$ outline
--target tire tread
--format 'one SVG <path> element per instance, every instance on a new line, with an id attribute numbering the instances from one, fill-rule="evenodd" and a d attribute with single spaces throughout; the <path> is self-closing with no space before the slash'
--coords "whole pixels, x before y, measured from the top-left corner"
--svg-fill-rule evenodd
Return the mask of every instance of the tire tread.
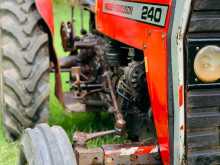
<path id="1" fill-rule="evenodd" d="M 0 93 L 0 96 L 5 98 L 4 104 L 0 106 L 3 107 L 3 123 L 6 131 L 10 139 L 14 140 L 18 138 L 22 132 L 23 128 L 33 127 L 37 122 L 47 120 L 48 117 L 46 111 L 48 111 L 49 89 L 49 49 L 48 43 L 49 41 L 47 32 L 43 28 L 42 20 L 35 6 L 35 0 L 0 0 L 0 28 L 1 34 L 0 57 L 2 61 L 1 65 L 3 78 L 3 92 Z M 12 101 L 6 101 L 7 97 Z"/>

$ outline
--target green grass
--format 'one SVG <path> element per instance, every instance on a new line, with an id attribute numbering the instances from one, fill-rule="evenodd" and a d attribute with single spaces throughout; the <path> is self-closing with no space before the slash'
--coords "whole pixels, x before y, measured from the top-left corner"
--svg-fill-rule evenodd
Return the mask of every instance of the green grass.
<path id="1" fill-rule="evenodd" d="M 77 130 L 82 131 L 91 132 L 101 130 L 105 130 L 113 128 L 111 116 L 105 113 L 101 113 L 99 116 L 93 113 L 84 113 L 76 114 L 66 113 L 54 95 L 54 74 L 51 74 L 50 77 L 51 90 L 50 99 L 50 112 L 49 125 L 59 125 L 63 127 L 71 138 L 73 132 Z M 59 36 L 59 30 L 61 21 L 69 20 L 70 16 L 71 10 L 66 3 L 61 3 L 60 0 L 56 0 L 57 4 L 56 3 L 54 8 L 55 20 L 55 40 L 54 40 L 57 53 L 59 56 L 63 56 L 67 55 L 63 50 L 61 46 L 61 40 Z M 2 126 L 0 123 L 0 165 L 15 165 L 18 157 L 18 142 L 12 143 L 7 142 L 4 138 Z M 108 136 L 107 137 L 95 139 L 87 144 L 91 147 L 99 146 L 103 144 L 117 143 L 121 142 L 122 139 L 118 137 Z M 80 21 L 78 15 L 79 15 L 79 11 L 77 8 L 75 12 L 76 18 L 76 27 L 77 34 L 79 34 L 80 28 L 79 23 Z M 64 86 L 64 90 L 67 91 L 68 89 L 68 84 L 64 83 L 68 80 L 68 74 L 62 74 L 62 77 Z M 88 12 L 85 18 L 85 26 L 88 30 Z"/>

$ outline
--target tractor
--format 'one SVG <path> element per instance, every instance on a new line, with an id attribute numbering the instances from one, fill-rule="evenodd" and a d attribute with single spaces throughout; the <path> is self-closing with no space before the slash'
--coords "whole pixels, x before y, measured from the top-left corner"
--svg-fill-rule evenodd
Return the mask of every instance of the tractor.
<path id="1" fill-rule="evenodd" d="M 7 137 L 13 140 L 20 139 L 20 153 L 19 164 L 40 165 L 155 165 L 159 164 L 168 165 L 220 165 L 220 0 L 78 0 L 68 0 L 71 10 L 72 20 L 60 23 L 60 36 L 62 40 L 62 47 L 69 55 L 63 58 L 57 57 L 53 42 L 54 31 L 53 14 L 53 0 L 0 0 L 0 105 L 3 119 L 3 123 Z M 61 126 L 50 126 L 46 124 L 48 119 L 49 84 L 49 73 L 54 71 L 56 80 L 55 89 L 55 94 L 68 113 L 87 112 L 107 112 L 114 116 L 114 129 L 91 133 L 75 132 L 70 140 Z M 101 147 L 91 148 L 87 146 L 87 141 L 108 135 L 120 136 L 129 140 L 122 144 L 106 144 Z M 74 15 L 75 6 L 80 7 L 81 35 L 77 36 Z M 61 74 L 64 72 L 69 73 L 69 79 L 70 90 L 65 93 L 62 88 L 62 79 Z M 84 19 L 84 11 L 89 12 L 89 30 L 85 30 L 83 25 Z"/>

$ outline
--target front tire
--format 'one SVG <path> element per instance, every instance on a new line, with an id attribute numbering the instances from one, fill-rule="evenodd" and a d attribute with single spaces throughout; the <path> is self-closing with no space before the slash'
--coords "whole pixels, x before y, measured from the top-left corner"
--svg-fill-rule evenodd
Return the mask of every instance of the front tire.
<path id="1" fill-rule="evenodd" d="M 49 52 L 48 33 L 46 33 L 44 24 L 36 8 L 34 0 L 1 0 L 0 3 L 0 78 L 0 108 L 2 112 L 3 120 L 3 124 L 8 138 L 15 140 L 20 136 L 24 128 L 34 127 L 35 123 L 47 122 L 48 118 L 49 85 Z"/>
<path id="2" fill-rule="evenodd" d="M 50 127 L 46 124 L 39 124 L 33 129 L 27 129 L 22 137 L 21 142 L 21 148 L 19 165 L 26 165 L 24 164 L 33 165 L 77 165 L 75 155 L 73 151 L 72 146 L 65 132 L 61 127 L 57 126 Z"/>

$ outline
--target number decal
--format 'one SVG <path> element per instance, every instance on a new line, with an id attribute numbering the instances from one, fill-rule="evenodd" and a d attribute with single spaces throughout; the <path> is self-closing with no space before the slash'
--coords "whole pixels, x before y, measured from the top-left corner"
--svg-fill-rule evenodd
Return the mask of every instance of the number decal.
<path id="1" fill-rule="evenodd" d="M 155 13 L 155 17 L 154 18 L 155 22 L 160 22 L 162 15 L 162 9 L 160 8 L 156 8 Z"/>
<path id="2" fill-rule="evenodd" d="M 160 8 L 151 7 L 150 10 L 147 6 L 143 6 L 142 11 L 141 19 L 145 20 L 149 19 L 150 21 L 159 22 L 161 21 L 162 11 L 162 9 Z"/>
<path id="3" fill-rule="evenodd" d="M 154 17 L 154 7 L 151 7 L 148 13 L 148 18 L 150 18 L 150 21 L 153 21 Z"/>
<path id="4" fill-rule="evenodd" d="M 157 4 L 152 4 L 136 2 L 133 2 L 121 0 L 103 0 L 103 12 L 109 14 L 126 18 L 138 21 L 149 24 L 158 26 L 163 27 L 165 26 L 168 10 L 168 6 L 167 5 Z"/>
<path id="5" fill-rule="evenodd" d="M 147 19 L 148 9 L 148 7 L 147 6 L 143 6 L 142 11 L 141 19 L 142 18 L 143 19 Z"/>

